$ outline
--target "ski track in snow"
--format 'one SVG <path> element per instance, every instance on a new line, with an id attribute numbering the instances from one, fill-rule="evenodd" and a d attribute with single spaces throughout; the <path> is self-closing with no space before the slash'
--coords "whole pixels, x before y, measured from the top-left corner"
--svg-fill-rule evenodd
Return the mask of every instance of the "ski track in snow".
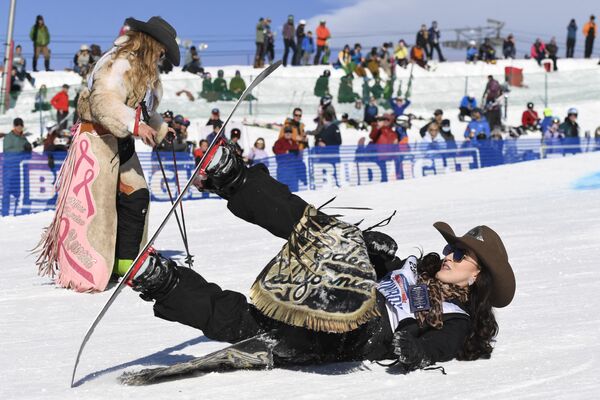
<path id="1" fill-rule="evenodd" d="M 27 255 L 52 217 L 52 212 L 0 219 L 1 244 L 3 259 L 0 286 L 0 367 L 0 399 L 103 399 L 107 398 L 248 399 L 382 399 L 386 398 L 503 399 L 589 399 L 598 398 L 600 338 L 600 271 L 598 263 L 600 232 L 600 190 L 576 190 L 575 182 L 598 171 L 600 152 L 558 159 L 546 160 L 364 187 L 299 193 L 316 206 L 337 195 L 335 205 L 374 207 L 373 211 L 344 210 L 346 220 L 353 222 L 365 218 L 364 227 L 388 216 L 395 208 L 399 213 L 384 230 L 398 240 L 400 256 L 416 253 L 418 246 L 426 251 L 440 251 L 444 241 L 431 225 L 438 220 L 445 220 L 461 235 L 475 225 L 486 224 L 496 229 L 504 240 L 518 281 L 514 303 L 496 312 L 500 330 L 491 360 L 441 363 L 448 375 L 433 371 L 420 371 L 404 376 L 369 362 L 270 370 L 217 373 L 145 387 L 125 387 L 116 382 L 121 373 L 155 366 L 168 365 L 209 353 L 225 345 L 207 340 L 198 330 L 154 318 L 151 304 L 140 300 L 132 290 L 124 290 L 93 335 L 82 355 L 74 389 L 68 388 L 76 352 L 85 332 L 111 293 L 80 294 L 54 287 L 48 278 L 37 277 L 33 256 Z M 230 215 L 223 200 L 185 202 L 191 252 L 195 255 L 195 270 L 224 287 L 246 293 L 257 274 L 282 246 L 283 241 Z M 173 218 L 156 243 L 156 248 L 172 250 L 167 254 L 183 259 L 183 247 Z M 158 224 L 168 208 L 165 203 L 151 205 L 151 230 Z"/>

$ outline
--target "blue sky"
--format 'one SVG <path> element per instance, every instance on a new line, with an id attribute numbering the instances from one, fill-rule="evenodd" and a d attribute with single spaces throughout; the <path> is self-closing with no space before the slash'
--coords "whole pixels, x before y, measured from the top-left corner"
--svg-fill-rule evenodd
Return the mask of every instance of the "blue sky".
<path id="1" fill-rule="evenodd" d="M 69 66 L 73 55 L 81 44 L 99 43 L 105 51 L 116 35 L 124 19 L 130 16 L 145 20 L 153 15 L 160 15 L 175 26 L 181 39 L 189 39 L 196 43 L 208 43 L 209 47 L 202 56 L 204 65 L 244 64 L 251 60 L 254 49 L 254 27 L 259 17 L 270 16 L 273 21 L 273 27 L 279 34 L 288 14 L 295 14 L 296 20 L 307 19 L 309 29 L 314 29 L 319 19 L 326 18 L 332 34 L 332 46 L 339 47 L 346 43 L 362 42 L 364 47 L 380 44 L 383 40 L 395 42 L 405 36 L 411 44 L 414 40 L 414 34 L 421 23 L 429 24 L 432 19 L 438 20 L 445 37 L 453 37 L 452 28 L 485 25 L 487 17 L 508 22 L 504 33 L 514 32 L 518 40 L 519 54 L 525 53 L 537 35 L 546 40 L 555 35 L 564 49 L 565 28 L 570 18 L 575 17 L 581 28 L 591 13 L 600 14 L 600 2 L 588 0 L 555 4 L 546 0 L 510 0 L 494 1 L 452 0 L 355 0 L 351 1 L 337 0 L 274 1 L 270 0 L 239 1 L 225 0 L 213 1 L 147 0 L 143 1 L 105 0 L 94 2 L 67 0 L 40 1 L 28 0 L 17 0 L 15 35 L 16 42 L 23 45 L 29 67 L 31 62 L 31 43 L 27 35 L 38 13 L 44 16 L 52 37 L 50 48 L 54 55 L 52 65 L 55 69 Z M 9 0 L 0 2 L 0 37 L 5 40 Z M 276 50 L 280 51 L 283 46 L 280 33 L 276 42 Z M 583 40 L 580 36 L 576 50 L 582 51 Z M 600 40 L 596 47 L 600 50 Z"/>

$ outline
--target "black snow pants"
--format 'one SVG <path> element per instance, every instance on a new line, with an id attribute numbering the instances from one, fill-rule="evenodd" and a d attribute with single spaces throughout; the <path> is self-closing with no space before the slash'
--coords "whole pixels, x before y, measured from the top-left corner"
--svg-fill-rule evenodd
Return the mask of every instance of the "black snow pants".
<path id="1" fill-rule="evenodd" d="M 242 293 L 221 289 L 217 284 L 208 282 L 202 276 L 188 268 L 178 267 L 179 283 L 169 295 L 154 305 L 155 315 L 160 318 L 181 323 L 201 330 L 210 339 L 234 343 L 267 331 L 274 331 L 279 343 L 275 350 L 275 358 L 278 365 L 289 364 L 327 362 L 343 360 L 382 359 L 390 357 L 392 335 L 384 303 L 385 299 L 378 293 L 378 304 L 382 317 L 374 318 L 354 331 L 342 334 L 324 333 L 287 325 L 268 318 L 249 303 Z M 247 180 L 229 200 L 227 206 L 235 215 L 249 222 L 259 225 L 278 237 L 287 239 L 302 216 L 308 203 L 291 193 L 287 187 L 270 177 L 264 165 L 259 164 L 248 169 Z"/>

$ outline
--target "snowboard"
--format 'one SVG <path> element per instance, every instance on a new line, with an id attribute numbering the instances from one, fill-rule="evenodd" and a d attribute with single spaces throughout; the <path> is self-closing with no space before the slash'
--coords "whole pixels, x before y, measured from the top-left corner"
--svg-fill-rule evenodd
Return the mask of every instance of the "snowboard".
<path id="1" fill-rule="evenodd" d="M 120 383 L 125 385 L 138 386 L 153 384 L 173 380 L 201 376 L 213 372 L 220 372 L 241 369 L 269 369 L 273 367 L 273 349 L 277 343 L 272 333 L 263 333 L 204 356 L 198 357 L 186 362 L 177 363 L 170 366 L 146 369 L 135 372 L 125 372 L 119 378 Z"/>

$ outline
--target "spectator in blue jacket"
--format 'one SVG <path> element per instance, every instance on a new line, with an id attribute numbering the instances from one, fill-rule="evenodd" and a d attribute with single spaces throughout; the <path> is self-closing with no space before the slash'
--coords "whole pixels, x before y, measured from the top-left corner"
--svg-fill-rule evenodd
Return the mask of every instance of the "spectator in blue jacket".
<path id="1" fill-rule="evenodd" d="M 477 101 L 475 97 L 471 94 L 466 94 L 462 99 L 460 103 L 459 110 L 460 110 L 459 119 L 460 121 L 464 121 L 465 117 L 466 116 L 470 117 L 471 115 L 472 110 L 473 110 L 478 107 L 477 106 Z"/>
<path id="2" fill-rule="evenodd" d="M 360 65 L 363 60 L 362 52 L 362 48 L 359 42 L 354 45 L 354 49 L 351 52 L 351 60 L 356 66 Z"/>
<path id="3" fill-rule="evenodd" d="M 390 98 L 389 103 L 392 108 L 394 115 L 396 118 L 401 115 L 403 115 L 406 109 L 411 105 L 411 101 L 407 99 L 405 99 L 401 97 L 397 97 L 393 98 Z"/>
<path id="4" fill-rule="evenodd" d="M 473 40 L 471 40 L 466 50 L 466 62 L 471 62 L 475 63 L 477 61 L 478 57 L 478 50 L 476 46 L 476 42 Z"/>
<path id="5" fill-rule="evenodd" d="M 481 137 L 482 134 L 484 134 L 486 138 L 489 138 L 491 134 L 489 125 L 486 118 L 481 115 L 481 111 L 478 107 L 472 110 L 471 115 L 472 119 L 468 124 L 464 134 L 465 139 L 472 140 L 472 139 Z"/>
<path id="6" fill-rule="evenodd" d="M 302 51 L 302 65 L 309 65 L 310 59 L 315 50 L 314 43 L 313 34 L 312 36 L 312 31 L 308 31 L 306 36 L 304 38 L 301 45 Z"/>
<path id="7" fill-rule="evenodd" d="M 577 25 L 575 19 L 572 19 L 567 27 L 567 35 L 566 54 L 566 58 L 573 58 L 576 40 L 577 34 Z"/>
<path id="8" fill-rule="evenodd" d="M 371 95 L 369 102 L 365 107 L 364 112 L 364 121 L 366 124 L 370 124 L 376 121 L 376 119 L 378 112 L 377 101 L 375 97 Z"/>

